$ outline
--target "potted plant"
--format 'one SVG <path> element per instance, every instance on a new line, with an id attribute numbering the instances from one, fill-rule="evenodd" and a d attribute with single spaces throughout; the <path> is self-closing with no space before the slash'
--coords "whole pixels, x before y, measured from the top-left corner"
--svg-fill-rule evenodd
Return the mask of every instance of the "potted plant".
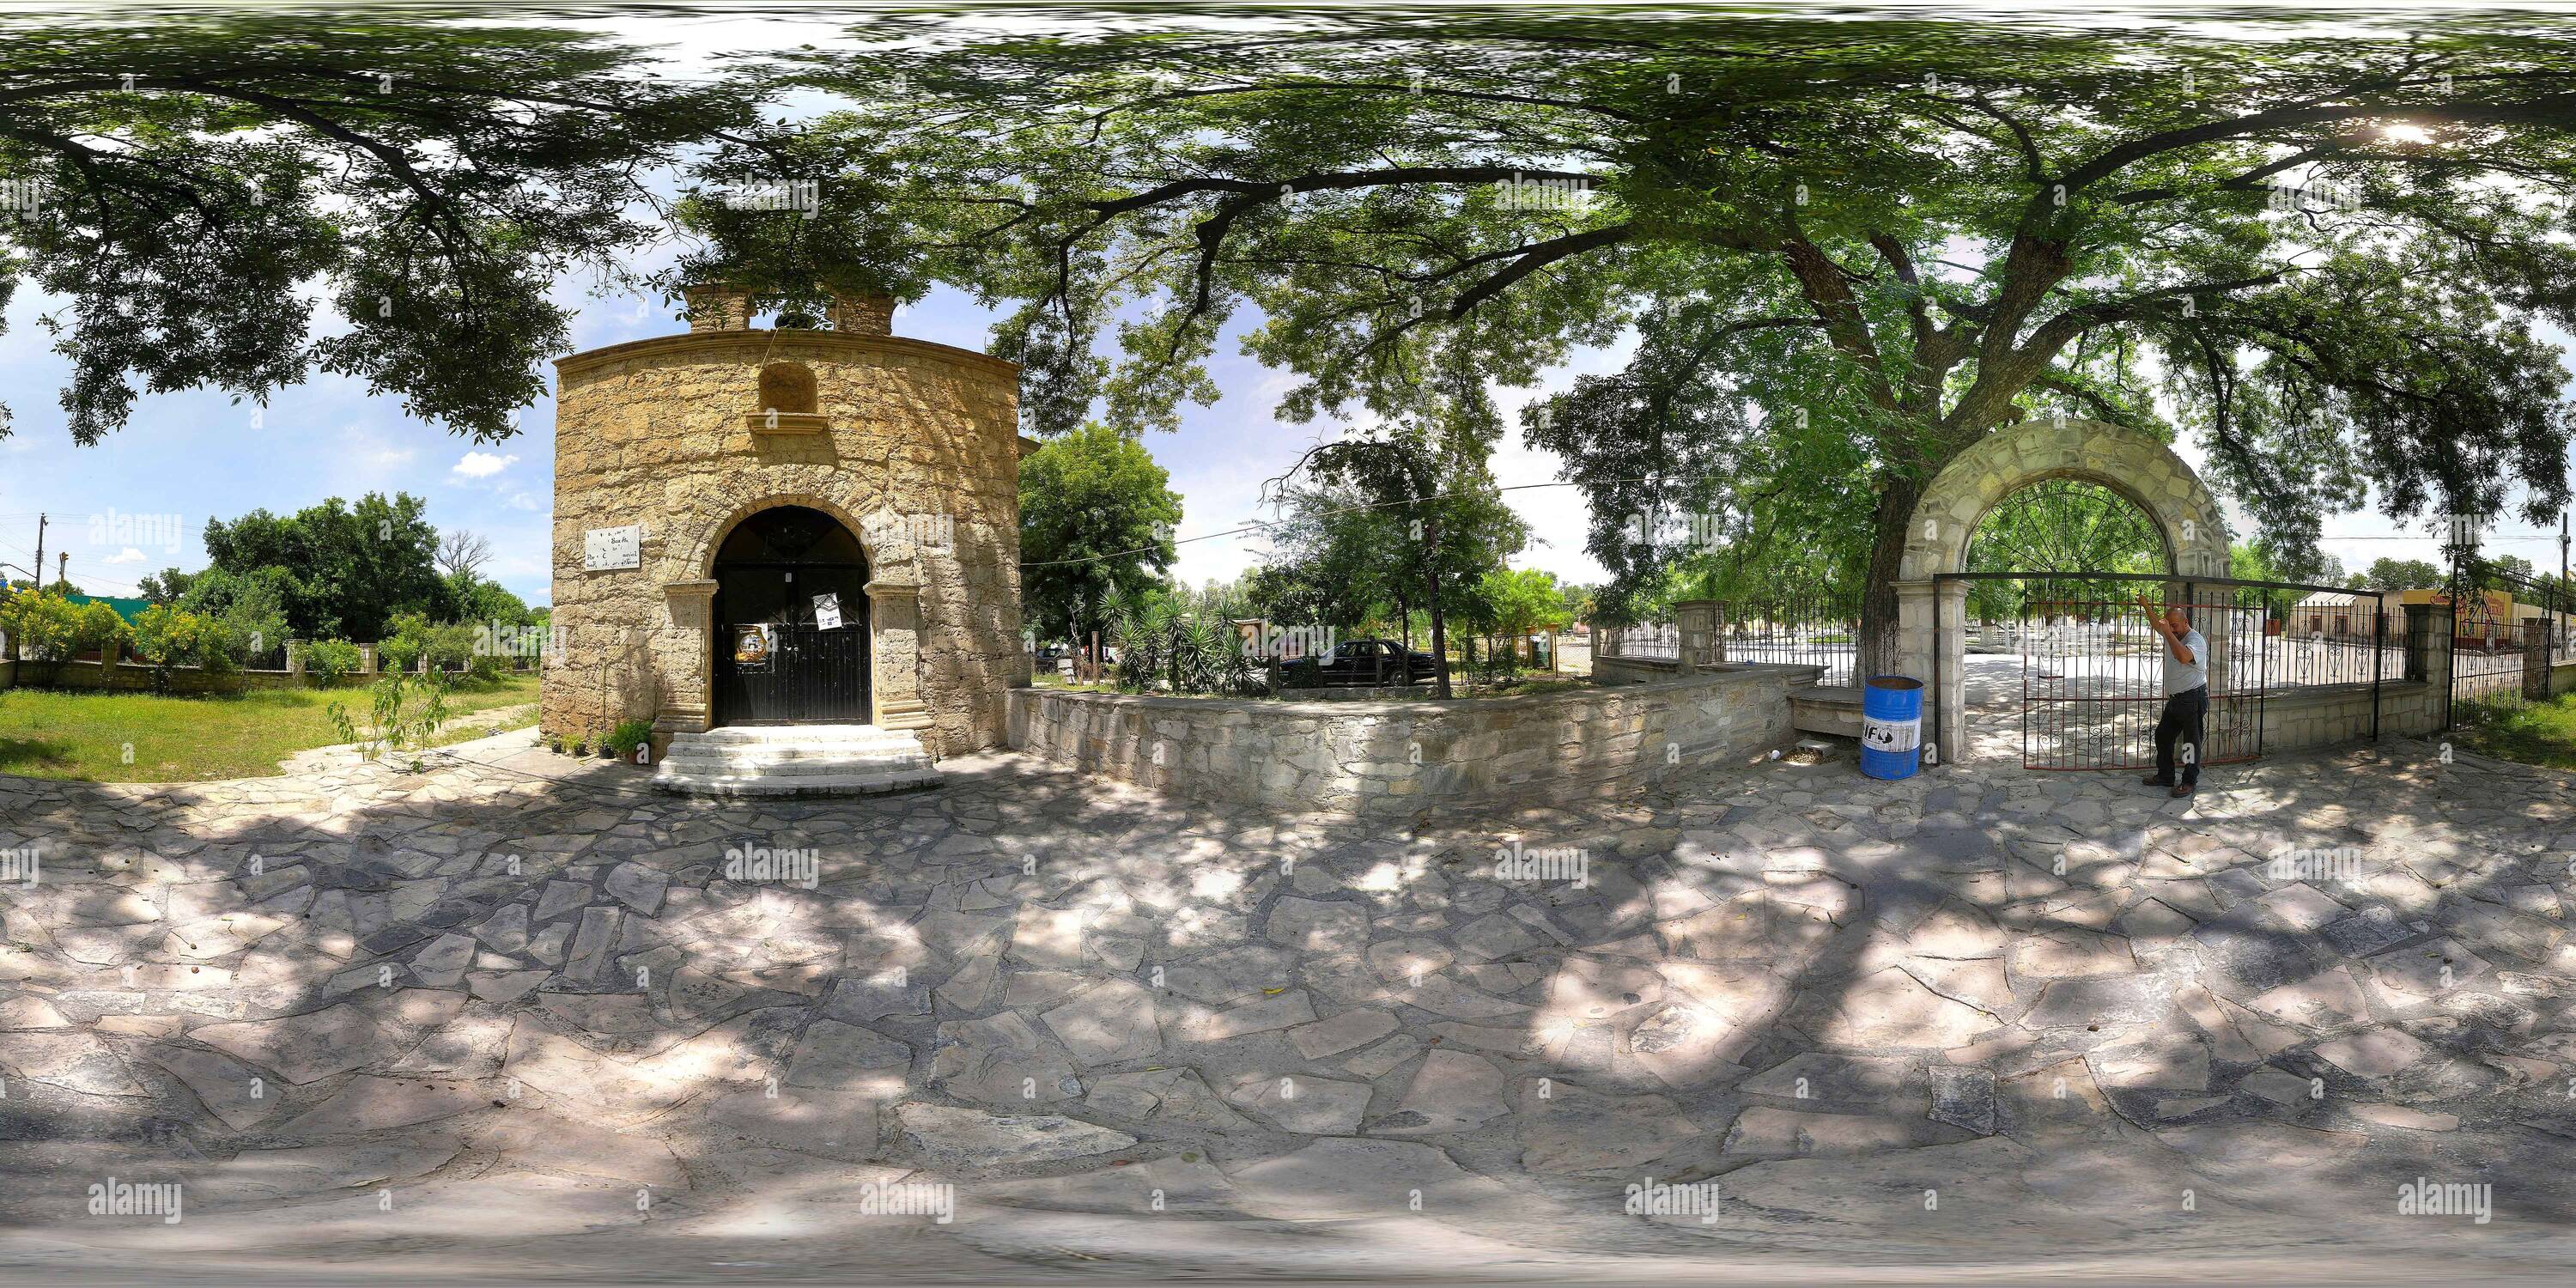
<path id="1" fill-rule="evenodd" d="M 605 746 L 619 758 L 630 763 L 638 763 L 638 752 L 649 745 L 652 728 L 650 722 L 639 719 L 629 719 L 618 724 L 607 737 Z"/>

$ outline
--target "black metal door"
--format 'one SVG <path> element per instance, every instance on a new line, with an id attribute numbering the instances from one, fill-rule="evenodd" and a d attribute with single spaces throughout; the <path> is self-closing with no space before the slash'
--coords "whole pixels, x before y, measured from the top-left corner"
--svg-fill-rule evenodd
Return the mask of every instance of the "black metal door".
<path id="1" fill-rule="evenodd" d="M 714 717 L 717 724 L 858 723 L 869 719 L 870 625 L 866 566 L 856 539 L 826 514 L 799 508 L 782 508 L 748 518 L 724 543 L 715 566 Z"/>
<path id="2" fill-rule="evenodd" d="M 718 713 L 724 724 L 795 723 L 799 722 L 862 723 L 868 719 L 868 665 L 865 625 L 826 630 L 812 624 L 737 623 L 724 626 L 718 662 Z"/>

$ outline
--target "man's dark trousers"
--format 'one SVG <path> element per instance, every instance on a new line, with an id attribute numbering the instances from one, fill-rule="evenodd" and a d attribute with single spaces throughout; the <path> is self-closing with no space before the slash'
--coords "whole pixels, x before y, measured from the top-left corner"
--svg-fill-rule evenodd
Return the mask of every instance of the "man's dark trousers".
<path id="1" fill-rule="evenodd" d="M 2170 782 L 2176 781 L 2177 742 L 2188 744 L 2190 751 L 2181 768 L 2179 785 L 2196 786 L 2203 748 L 2203 736 L 2208 697 L 2206 685 L 2167 698 L 2155 732 L 2157 778 Z"/>

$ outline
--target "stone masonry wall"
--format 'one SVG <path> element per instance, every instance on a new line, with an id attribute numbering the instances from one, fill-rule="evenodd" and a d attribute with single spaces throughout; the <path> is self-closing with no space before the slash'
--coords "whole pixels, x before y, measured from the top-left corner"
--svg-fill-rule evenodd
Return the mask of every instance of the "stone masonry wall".
<path id="1" fill-rule="evenodd" d="M 1613 689 L 1490 699 L 1324 703 L 1148 697 L 1020 688 L 1008 694 L 1010 746 L 1093 772 L 1180 796 L 1369 817 L 1404 817 L 1456 802 L 1560 803 L 1617 792 L 1670 767 L 1750 758 L 1790 741 L 1788 690 L 1815 682 L 1817 667 L 1756 666 Z"/>
<path id="2" fill-rule="evenodd" d="M 654 718 L 661 733 L 708 726 L 712 662 L 709 615 L 715 550 L 740 519 L 782 504 L 830 512 L 858 536 L 869 557 L 873 715 L 880 725 L 915 729 L 935 756 L 1002 743 L 1004 688 L 1028 682 L 1019 626 L 1016 367 L 970 350 L 893 337 L 822 331 L 714 330 L 638 341 L 572 356 L 558 362 L 553 621 L 564 642 L 545 674 L 540 722 L 549 735 L 597 735 L 624 718 Z M 758 433 L 745 417 L 759 409 L 759 370 L 773 362 L 802 362 L 817 378 L 819 433 Z M 641 567 L 629 571 L 584 571 L 585 531 L 641 523 Z"/>
<path id="3" fill-rule="evenodd" d="M 2266 754 L 2370 740 L 2373 700 L 2370 684 L 2295 689 L 2268 695 L 2263 705 L 2262 748 Z M 2391 680 L 2381 685 L 2379 727 L 2382 738 L 2422 736 L 2436 731 L 2443 717 L 2441 685 Z"/>

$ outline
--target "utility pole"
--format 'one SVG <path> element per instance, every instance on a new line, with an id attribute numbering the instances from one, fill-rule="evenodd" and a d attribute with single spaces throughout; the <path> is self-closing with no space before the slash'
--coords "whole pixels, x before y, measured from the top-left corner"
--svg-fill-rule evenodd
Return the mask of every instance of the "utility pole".
<path id="1" fill-rule="evenodd" d="M 58 564 L 58 583 L 67 582 L 67 570 L 68 552 L 64 551 L 57 554 Z"/>
<path id="2" fill-rule="evenodd" d="M 38 516 L 39 528 L 36 544 L 34 568 L 31 572 L 35 582 L 34 590 L 41 595 L 43 589 L 42 572 L 45 533 L 48 520 L 41 512 Z"/>

